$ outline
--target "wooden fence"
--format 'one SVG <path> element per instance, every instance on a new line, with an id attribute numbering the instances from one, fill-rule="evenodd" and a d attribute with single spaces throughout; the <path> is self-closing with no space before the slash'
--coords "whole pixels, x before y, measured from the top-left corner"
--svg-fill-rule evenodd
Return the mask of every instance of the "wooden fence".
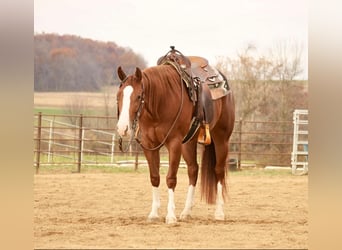
<path id="1" fill-rule="evenodd" d="M 134 141 L 126 154 L 119 151 L 118 140 L 115 130 L 117 121 L 116 117 L 106 116 L 70 115 L 51 115 L 39 113 L 34 115 L 34 141 L 35 145 L 34 150 L 34 165 L 37 174 L 41 166 L 61 165 L 74 167 L 72 171 L 77 172 L 81 172 L 82 166 L 95 165 L 124 166 L 128 164 L 133 164 L 136 168 L 147 165 L 146 161 L 140 148 Z M 247 121 L 241 119 L 236 121 L 232 137 L 231 136 L 229 158 L 237 162 L 237 168 L 250 167 L 281 166 L 291 166 L 291 155 L 293 135 L 293 121 Z M 161 165 L 167 165 L 167 152 L 164 146 L 161 150 Z M 181 167 L 186 165 L 181 160 Z M 200 161 L 200 154 L 198 157 Z"/>

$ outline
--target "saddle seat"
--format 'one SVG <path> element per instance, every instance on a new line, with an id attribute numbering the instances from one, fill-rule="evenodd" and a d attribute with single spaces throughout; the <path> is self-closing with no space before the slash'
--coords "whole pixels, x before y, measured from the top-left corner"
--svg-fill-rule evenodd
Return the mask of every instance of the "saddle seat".
<path id="1" fill-rule="evenodd" d="M 199 77 L 202 82 L 204 82 L 206 81 L 208 77 L 216 77 L 217 75 L 217 71 L 216 73 L 210 65 L 209 66 L 208 60 L 202 57 L 196 56 L 187 56 L 191 63 L 191 69 L 193 77 Z"/>
<path id="2" fill-rule="evenodd" d="M 196 56 L 187 56 L 189 59 L 191 63 L 191 67 L 192 77 L 194 78 L 198 78 L 202 84 L 208 85 L 209 88 L 211 93 L 212 99 L 215 100 L 220 98 L 228 94 L 229 88 L 228 83 L 217 69 L 211 66 L 208 62 L 208 60 L 202 57 Z"/>

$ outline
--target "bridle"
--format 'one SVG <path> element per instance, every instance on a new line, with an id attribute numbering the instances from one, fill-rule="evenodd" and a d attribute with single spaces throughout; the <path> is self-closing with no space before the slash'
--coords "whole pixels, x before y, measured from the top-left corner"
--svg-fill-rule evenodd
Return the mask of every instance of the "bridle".
<path id="1" fill-rule="evenodd" d="M 131 129 L 132 131 L 130 139 L 128 144 L 126 148 L 124 150 L 123 147 L 123 141 L 121 136 L 119 136 L 119 148 L 121 152 L 128 152 L 130 146 L 131 146 L 133 139 L 135 139 L 143 149 L 150 151 L 154 151 L 160 149 L 165 143 L 175 125 L 179 118 L 183 107 L 184 98 L 183 93 L 184 92 L 183 87 L 184 89 L 182 78 L 181 79 L 181 101 L 176 117 L 166 135 L 162 142 L 158 145 L 154 147 L 150 148 L 143 145 L 141 141 L 138 137 L 139 131 L 139 124 L 138 122 L 142 112 L 145 102 L 145 89 L 143 81 L 141 81 L 142 89 L 139 106 L 136 112 L 135 111 L 135 116 L 132 122 Z M 129 78 L 127 77 L 121 82 L 120 87 Z M 119 108 L 117 104 L 117 108 L 118 118 L 119 116 Z"/>
<path id="2" fill-rule="evenodd" d="M 137 137 L 137 133 L 139 129 L 139 126 L 138 121 L 141 115 L 145 101 L 145 95 L 144 86 L 143 82 L 141 82 L 142 88 L 140 98 L 140 102 L 137 111 L 135 112 L 135 116 L 132 122 L 130 130 L 131 129 L 132 131 L 131 136 L 128 144 L 126 148 L 124 150 L 123 147 L 123 141 L 121 136 L 119 136 L 119 148 L 121 152 L 128 152 L 129 148 L 132 143 L 133 139 Z M 125 82 L 128 78 L 127 76 L 121 83 L 120 86 L 121 87 Z M 119 118 L 119 107 L 117 102 L 117 115 Z"/>

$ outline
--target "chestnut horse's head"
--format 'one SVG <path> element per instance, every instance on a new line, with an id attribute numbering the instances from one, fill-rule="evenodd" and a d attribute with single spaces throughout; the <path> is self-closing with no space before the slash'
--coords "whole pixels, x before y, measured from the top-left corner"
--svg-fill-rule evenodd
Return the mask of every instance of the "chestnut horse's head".
<path id="1" fill-rule="evenodd" d="M 132 134 L 132 127 L 135 121 L 140 114 L 142 108 L 143 100 L 143 96 L 142 71 L 137 67 L 134 75 L 127 76 L 124 72 L 120 66 L 117 71 L 118 76 L 121 81 L 120 87 L 117 94 L 117 101 L 118 117 L 117 130 L 120 136 L 124 136 Z"/>

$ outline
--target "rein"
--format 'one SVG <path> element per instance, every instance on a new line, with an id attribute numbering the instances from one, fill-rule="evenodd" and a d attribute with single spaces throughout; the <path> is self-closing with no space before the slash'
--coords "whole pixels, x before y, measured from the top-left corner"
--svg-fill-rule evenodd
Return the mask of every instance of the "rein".
<path id="1" fill-rule="evenodd" d="M 165 143 L 170 134 L 179 118 L 183 107 L 184 100 L 183 91 L 184 93 L 184 88 L 182 78 L 181 79 L 181 101 L 176 117 L 166 135 L 162 142 L 158 145 L 154 147 L 151 148 L 144 146 L 138 137 L 139 130 L 139 126 L 138 122 L 145 102 L 144 98 L 145 96 L 144 89 L 144 85 L 142 81 L 142 91 L 140 104 L 137 111 L 134 119 L 133 120 L 131 128 L 132 131 L 130 139 L 126 149 L 124 151 L 123 148 L 121 135 L 119 138 L 119 148 L 121 152 L 127 152 L 134 138 L 144 150 L 153 151 L 160 149 Z M 179 74 L 179 70 L 172 64 L 176 69 Z"/>

